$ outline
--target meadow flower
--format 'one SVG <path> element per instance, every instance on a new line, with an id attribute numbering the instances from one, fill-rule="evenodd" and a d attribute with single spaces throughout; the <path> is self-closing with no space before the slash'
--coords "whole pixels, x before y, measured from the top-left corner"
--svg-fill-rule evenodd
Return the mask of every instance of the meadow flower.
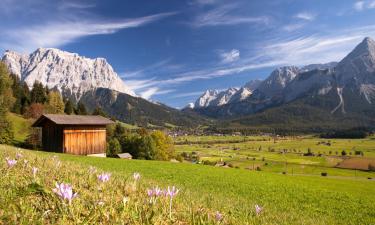
<path id="1" fill-rule="evenodd" d="M 177 195 L 179 191 L 180 190 L 175 187 L 176 186 L 169 187 L 169 185 L 166 191 L 166 196 L 170 196 L 170 198 L 172 198 L 176 195 Z"/>
<path id="2" fill-rule="evenodd" d="M 111 176 L 111 173 L 103 173 L 97 176 L 99 181 L 104 182 L 102 183 L 107 182 L 108 182 Z"/>
<path id="3" fill-rule="evenodd" d="M 150 197 L 152 197 L 154 194 L 153 190 L 151 189 L 147 189 L 147 195 Z"/>
<path id="4" fill-rule="evenodd" d="M 141 177 L 140 173 L 136 172 L 133 174 L 133 177 L 136 182 L 137 181 L 141 178 Z"/>
<path id="5" fill-rule="evenodd" d="M 35 178 L 38 171 L 38 168 L 34 167 L 32 167 L 32 173 L 34 177 Z"/>
<path id="6" fill-rule="evenodd" d="M 179 189 L 178 189 L 174 186 L 170 187 L 168 186 L 166 191 L 164 191 L 165 196 L 169 196 L 170 198 L 169 216 L 171 219 L 172 211 L 172 203 L 173 197 L 177 195 L 179 191 Z"/>
<path id="7" fill-rule="evenodd" d="M 222 214 L 218 211 L 216 211 L 215 216 L 216 221 L 222 221 L 223 219 L 223 214 Z"/>
<path id="8" fill-rule="evenodd" d="M 15 160 L 11 160 L 13 159 L 6 158 L 7 164 L 9 168 L 11 168 L 16 165 L 17 161 Z"/>
<path id="9" fill-rule="evenodd" d="M 262 212 L 263 209 L 264 208 L 256 204 L 255 207 L 255 211 L 257 216 L 258 215 Z"/>
<path id="10" fill-rule="evenodd" d="M 72 199 L 74 199 L 77 195 L 77 193 L 73 193 L 72 186 L 70 184 L 66 184 L 62 183 L 60 184 L 56 183 L 56 188 L 53 189 L 53 192 L 57 194 L 61 199 L 66 200 L 71 204 Z"/>
<path id="11" fill-rule="evenodd" d="M 16 159 L 19 159 L 23 157 L 24 156 L 20 153 L 17 153 L 16 155 Z"/>
<path id="12" fill-rule="evenodd" d="M 24 161 L 24 165 L 27 165 L 29 161 L 25 159 Z"/>

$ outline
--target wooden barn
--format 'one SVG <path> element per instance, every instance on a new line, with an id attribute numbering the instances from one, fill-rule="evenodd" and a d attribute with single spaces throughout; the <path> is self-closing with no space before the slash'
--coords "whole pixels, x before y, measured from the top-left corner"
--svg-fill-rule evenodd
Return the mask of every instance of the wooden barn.
<path id="1" fill-rule="evenodd" d="M 42 142 L 43 150 L 48 151 L 66 153 L 80 155 L 104 154 L 106 151 L 106 126 L 113 123 L 112 121 L 101 116 L 66 115 L 52 114 L 44 114 L 31 126 L 36 127 L 41 127 L 42 133 Z"/>

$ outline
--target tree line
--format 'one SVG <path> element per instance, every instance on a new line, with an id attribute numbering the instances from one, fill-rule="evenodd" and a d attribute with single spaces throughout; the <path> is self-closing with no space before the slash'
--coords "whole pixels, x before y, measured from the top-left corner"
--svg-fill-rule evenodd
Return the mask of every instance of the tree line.
<path id="1" fill-rule="evenodd" d="M 108 127 L 108 133 L 107 137 L 108 141 L 107 154 L 108 157 L 116 157 L 120 153 L 130 153 L 132 157 L 137 159 L 154 160 L 169 160 L 175 157 L 174 147 L 172 138 L 167 135 L 163 132 L 159 130 L 149 131 L 145 129 L 131 130 L 126 129 L 121 123 L 115 123 L 117 124 Z"/>

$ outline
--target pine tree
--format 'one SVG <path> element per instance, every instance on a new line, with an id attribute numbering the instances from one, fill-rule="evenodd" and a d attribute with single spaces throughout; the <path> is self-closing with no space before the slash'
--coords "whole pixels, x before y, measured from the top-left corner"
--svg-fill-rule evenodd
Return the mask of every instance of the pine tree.
<path id="1" fill-rule="evenodd" d="M 59 114 L 63 114 L 65 106 L 61 95 L 59 92 L 55 91 L 51 91 L 48 95 L 48 103 L 46 108 L 48 113 Z"/>
<path id="2" fill-rule="evenodd" d="M 34 84 L 30 94 L 31 99 L 31 103 L 40 103 L 42 104 L 46 103 L 47 99 L 47 91 L 42 84 L 37 81 Z"/>
<path id="3" fill-rule="evenodd" d="M 7 119 L 7 113 L 11 107 L 12 107 L 14 102 L 14 98 L 12 92 L 12 79 L 11 79 L 6 66 L 4 63 L 0 62 L 0 144 L 7 143 L 7 144 L 11 143 L 14 137 L 13 131 L 12 130 L 12 126 L 11 122 Z"/>
<path id="4" fill-rule="evenodd" d="M 93 113 L 91 114 L 94 115 L 99 115 L 105 117 L 107 117 L 106 113 L 103 111 L 101 107 L 96 107 Z"/>
<path id="5" fill-rule="evenodd" d="M 69 98 L 65 103 L 65 108 L 64 112 L 69 115 L 73 114 L 74 112 L 74 107 L 72 102 Z"/>
<path id="6" fill-rule="evenodd" d="M 76 113 L 78 115 L 87 115 L 87 111 L 85 105 L 81 102 L 79 102 L 77 106 Z"/>

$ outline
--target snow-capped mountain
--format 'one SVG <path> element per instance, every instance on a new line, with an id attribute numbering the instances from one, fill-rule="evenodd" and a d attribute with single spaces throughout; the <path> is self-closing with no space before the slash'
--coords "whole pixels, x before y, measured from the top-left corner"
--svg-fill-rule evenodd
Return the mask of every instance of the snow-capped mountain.
<path id="1" fill-rule="evenodd" d="M 281 93 L 286 86 L 296 77 L 299 72 L 299 68 L 295 66 L 285 66 L 276 69 L 272 72 L 268 78 L 261 83 L 257 89 L 258 94 L 260 94 L 268 98 L 281 94 Z"/>
<path id="2" fill-rule="evenodd" d="M 189 108 L 203 108 L 211 106 L 221 106 L 232 102 L 241 101 L 245 99 L 251 95 L 253 91 L 257 88 L 262 81 L 260 80 L 252 80 L 244 85 L 243 87 L 239 88 L 232 87 L 228 89 L 223 91 L 213 90 L 207 90 L 195 101 L 194 106 L 190 106 Z"/>
<path id="3" fill-rule="evenodd" d="M 66 96 L 70 97 L 74 100 L 78 101 L 85 92 L 93 90 L 97 88 L 106 88 L 135 96 L 134 92 L 128 87 L 125 84 L 107 61 L 103 58 L 90 59 L 74 53 L 67 52 L 52 48 L 40 48 L 29 55 L 25 55 L 12 51 L 6 51 L 2 58 L 3 62 L 8 66 L 10 72 L 20 77 L 20 79 L 26 82 L 31 88 L 36 80 L 51 89 L 56 89 Z"/>
<path id="4" fill-rule="evenodd" d="M 241 101 L 236 101 L 211 109 L 209 108 L 197 110 L 201 114 L 214 117 L 231 117 L 249 115 L 270 108 L 277 108 L 282 106 L 285 111 L 289 103 L 295 103 L 302 107 L 306 106 L 305 110 L 315 109 L 320 110 L 330 115 L 350 115 L 356 117 L 360 115 L 373 116 L 375 109 L 375 41 L 370 38 L 365 38 L 354 50 L 338 63 L 334 62 L 325 64 L 314 64 L 306 66 L 300 68 L 293 66 L 282 67 L 274 70 L 266 80 L 262 82 L 256 90 L 246 98 Z"/>

